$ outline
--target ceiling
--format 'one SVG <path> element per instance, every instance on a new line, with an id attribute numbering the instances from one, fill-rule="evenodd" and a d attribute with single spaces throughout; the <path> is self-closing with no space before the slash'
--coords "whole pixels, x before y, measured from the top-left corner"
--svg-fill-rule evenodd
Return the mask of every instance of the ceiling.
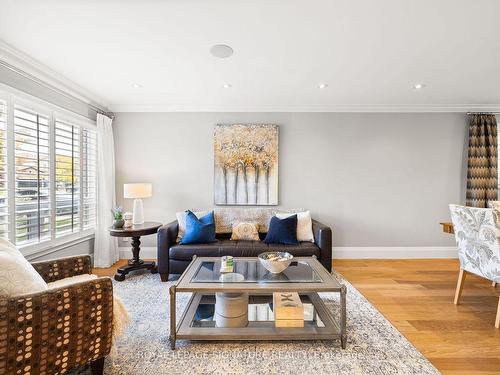
<path id="1" fill-rule="evenodd" d="M 44 0 L 0 0 L 0 39 L 17 50 L 60 74 L 92 94 L 114 111 L 430 111 L 459 111 L 469 109 L 500 109 L 500 1 L 494 0 L 252 0 Z M 231 45 L 234 55 L 226 59 L 215 58 L 208 52 L 212 46 L 219 43 Z M 412 88 L 418 82 L 426 86 L 418 91 Z M 319 83 L 328 83 L 328 88 L 318 89 Z"/>

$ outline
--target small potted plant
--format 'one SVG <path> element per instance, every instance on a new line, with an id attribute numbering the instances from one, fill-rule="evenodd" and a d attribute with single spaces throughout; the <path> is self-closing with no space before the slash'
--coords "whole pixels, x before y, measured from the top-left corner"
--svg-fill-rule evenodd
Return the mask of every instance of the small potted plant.
<path id="1" fill-rule="evenodd" d="M 117 229 L 118 228 L 123 228 L 124 224 L 123 213 L 123 211 L 122 207 L 115 207 L 115 208 L 111 210 L 113 217 L 114 221 L 113 222 L 113 228 Z"/>

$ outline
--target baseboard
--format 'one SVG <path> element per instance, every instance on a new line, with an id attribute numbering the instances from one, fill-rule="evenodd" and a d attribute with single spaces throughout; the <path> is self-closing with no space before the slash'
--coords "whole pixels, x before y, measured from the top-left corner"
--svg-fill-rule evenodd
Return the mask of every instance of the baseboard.
<path id="1" fill-rule="evenodd" d="M 156 259 L 157 257 L 157 248 L 155 247 L 141 247 L 140 252 L 140 258 L 143 259 Z M 119 247 L 119 255 L 120 259 L 128 259 L 132 258 L 132 252 L 131 247 Z"/>
<path id="2" fill-rule="evenodd" d="M 430 246 L 428 247 L 333 247 L 333 259 L 414 259 L 437 258 L 458 258 L 458 252 L 456 247 L 442 247 Z"/>
<path id="3" fill-rule="evenodd" d="M 427 247 L 333 247 L 333 259 L 408 259 L 431 258 L 457 258 L 457 248 L 452 246 L 450 247 L 442 247 L 431 246 Z M 140 253 L 140 257 L 144 259 L 156 259 L 157 255 L 157 251 L 156 247 L 142 247 Z M 120 259 L 128 259 L 132 257 L 132 253 L 130 247 L 119 247 Z"/>

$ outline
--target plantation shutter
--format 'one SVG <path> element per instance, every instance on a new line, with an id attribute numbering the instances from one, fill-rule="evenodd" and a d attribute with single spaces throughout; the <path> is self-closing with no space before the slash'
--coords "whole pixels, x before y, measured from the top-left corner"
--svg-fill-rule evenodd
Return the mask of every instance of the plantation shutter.
<path id="1" fill-rule="evenodd" d="M 14 142 L 15 168 L 14 172 L 15 180 L 15 241 L 17 245 L 23 245 L 40 242 L 51 239 L 50 175 L 49 138 L 49 120 L 46 115 L 15 105 L 14 110 Z"/>
<path id="2" fill-rule="evenodd" d="M 9 230 L 8 226 L 9 222 L 8 201 L 8 187 L 7 182 L 8 178 L 7 161 L 7 102 L 4 100 L 0 100 L 0 237 L 8 238 Z"/>
<path id="3" fill-rule="evenodd" d="M 55 191 L 56 213 L 55 219 L 56 223 L 56 237 L 60 237 L 80 230 L 80 164 L 80 128 L 71 123 L 56 119 L 55 124 Z"/>
<path id="4" fill-rule="evenodd" d="M 84 128 L 82 134 L 82 193 L 83 215 L 83 229 L 95 228 L 96 220 L 96 205 L 97 199 L 96 195 L 97 183 L 96 159 L 97 135 L 96 131 Z"/>

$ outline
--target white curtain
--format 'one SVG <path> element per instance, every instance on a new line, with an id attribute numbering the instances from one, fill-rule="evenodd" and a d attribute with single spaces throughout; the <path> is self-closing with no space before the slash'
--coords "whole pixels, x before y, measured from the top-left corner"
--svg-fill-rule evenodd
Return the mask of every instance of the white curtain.
<path id="1" fill-rule="evenodd" d="M 116 203 L 115 190 L 115 170 L 114 145 L 112 123 L 112 119 L 102 114 L 97 114 L 97 215 L 94 248 L 94 266 L 100 268 L 108 267 L 115 263 L 119 258 L 119 253 L 116 239 L 110 236 L 108 230 L 112 223 L 112 218 L 111 209 L 115 207 Z"/>

